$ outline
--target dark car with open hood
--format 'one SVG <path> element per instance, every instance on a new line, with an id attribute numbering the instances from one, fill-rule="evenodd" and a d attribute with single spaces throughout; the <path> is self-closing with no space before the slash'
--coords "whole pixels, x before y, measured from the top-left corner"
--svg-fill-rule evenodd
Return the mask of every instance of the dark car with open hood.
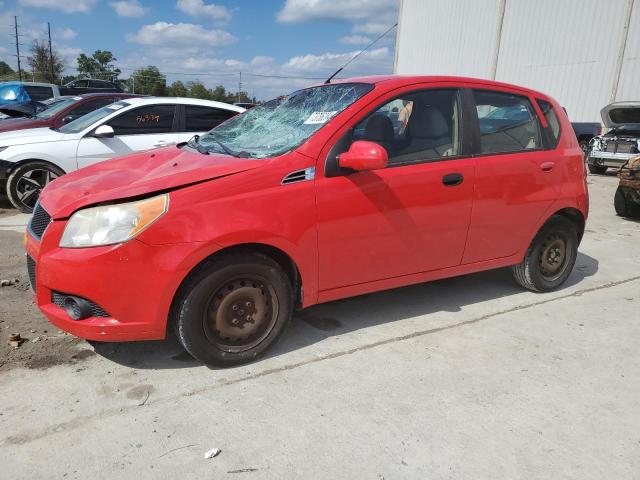
<path id="1" fill-rule="evenodd" d="M 640 101 L 626 101 L 613 103 L 603 108 L 601 114 L 604 126 L 609 129 L 605 134 L 595 137 L 591 140 L 589 153 L 587 159 L 589 171 L 596 174 L 603 174 L 610 168 L 620 168 L 629 160 L 640 153 Z"/>

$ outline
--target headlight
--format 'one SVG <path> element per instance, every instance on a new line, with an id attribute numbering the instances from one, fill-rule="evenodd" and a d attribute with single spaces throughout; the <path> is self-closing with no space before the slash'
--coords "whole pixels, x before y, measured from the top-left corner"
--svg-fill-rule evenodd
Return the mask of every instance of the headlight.
<path id="1" fill-rule="evenodd" d="M 590 145 L 591 149 L 594 150 L 601 150 L 602 148 L 602 141 L 600 138 L 596 137 L 595 137 L 591 140 Z"/>
<path id="2" fill-rule="evenodd" d="M 168 193 L 143 200 L 134 202 L 83 209 L 73 214 L 66 226 L 59 247 L 79 248 L 113 244 L 125 242 L 133 238 L 157 220 L 167 211 L 169 202 Z"/>

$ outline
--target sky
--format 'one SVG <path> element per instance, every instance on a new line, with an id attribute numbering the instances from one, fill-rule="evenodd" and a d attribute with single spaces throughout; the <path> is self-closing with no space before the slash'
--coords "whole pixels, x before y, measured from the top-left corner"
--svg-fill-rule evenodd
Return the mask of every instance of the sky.
<path id="1" fill-rule="evenodd" d="M 99 49 L 113 52 L 125 78 L 136 68 L 154 64 L 166 75 L 168 83 L 177 80 L 201 80 L 210 87 L 220 84 L 234 91 L 238 90 L 239 72 L 242 72 L 243 90 L 262 99 L 270 98 L 313 83 L 328 76 L 397 21 L 399 0 L 64 0 L 0 0 L 0 58 L 16 69 L 13 18 L 17 14 L 21 41 L 21 56 L 28 54 L 29 47 L 35 39 L 46 40 L 47 22 L 51 23 L 53 45 L 65 60 L 69 74 L 75 69 L 77 56 L 83 52 L 89 55 Z M 340 76 L 392 73 L 396 34 L 393 30 L 345 70 Z"/>

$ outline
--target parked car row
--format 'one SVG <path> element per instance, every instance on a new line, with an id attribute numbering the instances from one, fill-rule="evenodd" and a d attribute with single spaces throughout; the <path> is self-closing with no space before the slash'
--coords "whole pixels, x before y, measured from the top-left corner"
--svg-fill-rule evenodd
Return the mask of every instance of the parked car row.
<path id="1" fill-rule="evenodd" d="M 66 97 L 32 117 L 0 120 L 0 185 L 13 205 L 23 212 L 32 212 L 42 189 L 54 178 L 99 161 L 130 153 L 187 141 L 194 135 L 202 134 L 231 117 L 243 111 L 241 107 L 212 101 L 182 98 L 160 98 L 150 97 L 140 98 L 124 93 L 95 93 L 77 96 Z"/>

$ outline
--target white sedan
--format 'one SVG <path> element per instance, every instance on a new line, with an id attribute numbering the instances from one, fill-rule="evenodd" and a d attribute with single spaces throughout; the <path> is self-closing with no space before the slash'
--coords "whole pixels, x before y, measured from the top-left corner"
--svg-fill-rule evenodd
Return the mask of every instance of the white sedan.
<path id="1" fill-rule="evenodd" d="M 0 133 L 0 184 L 6 182 L 7 197 L 15 207 L 26 213 L 32 212 L 40 192 L 49 181 L 65 173 L 108 159 L 134 152 L 156 148 L 187 141 L 196 134 L 202 134 L 245 109 L 234 105 L 213 101 L 185 98 L 167 98 L 149 97 L 122 100 L 94 111 L 69 123 L 58 129 L 46 128 L 29 129 Z"/>

